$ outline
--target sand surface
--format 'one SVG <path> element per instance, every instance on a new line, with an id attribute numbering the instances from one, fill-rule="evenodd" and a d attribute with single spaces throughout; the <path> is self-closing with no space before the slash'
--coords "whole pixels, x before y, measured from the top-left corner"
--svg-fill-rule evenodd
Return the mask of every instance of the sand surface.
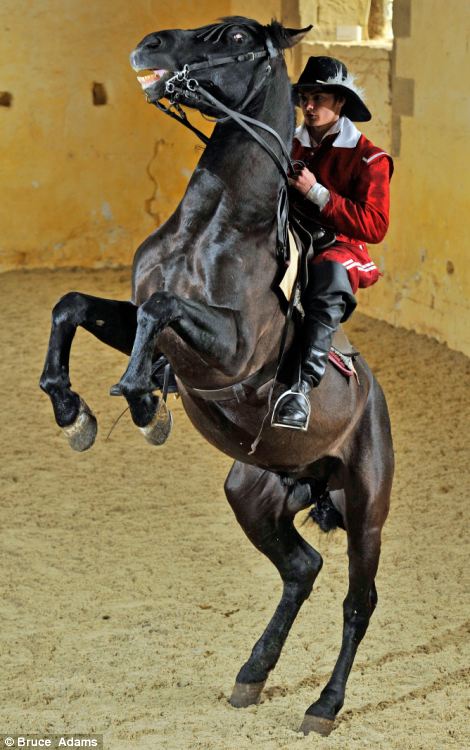
<path id="1" fill-rule="evenodd" d="M 192 428 L 178 401 L 174 402 L 175 431 L 160 450 L 147 445 L 126 413 L 108 441 L 105 437 L 126 403 L 106 395 L 125 369 L 126 359 L 80 330 L 73 346 L 72 383 L 94 410 L 100 424 L 97 442 L 87 454 L 73 454 L 55 423 L 49 401 L 37 387 L 48 337 L 50 311 L 57 298 L 71 288 L 105 297 L 128 298 L 129 271 L 87 272 L 11 273 L 0 277 L 3 314 L 1 373 L 1 532 L 2 608 L 0 644 L 0 730 L 31 732 L 104 732 L 106 750 L 134 748 L 166 750 L 285 750 L 292 748 L 432 750 L 469 747 L 468 710 L 468 529 L 465 512 L 468 502 L 468 359 L 430 340 L 356 314 L 349 329 L 355 344 L 371 363 L 388 397 L 394 433 L 397 465 L 391 513 L 386 525 L 378 581 L 379 604 L 350 676 L 345 706 L 329 739 L 314 735 L 304 738 L 297 731 L 306 708 L 319 694 L 337 658 L 341 634 L 342 602 L 347 586 L 346 540 L 342 530 L 325 537 L 316 526 L 302 526 L 302 533 L 324 556 L 324 567 L 313 592 L 294 625 L 277 668 L 270 677 L 259 706 L 236 711 L 227 702 L 237 672 L 279 601 L 280 583 L 275 568 L 245 539 L 223 495 L 223 482 L 232 461 L 209 446 Z"/>

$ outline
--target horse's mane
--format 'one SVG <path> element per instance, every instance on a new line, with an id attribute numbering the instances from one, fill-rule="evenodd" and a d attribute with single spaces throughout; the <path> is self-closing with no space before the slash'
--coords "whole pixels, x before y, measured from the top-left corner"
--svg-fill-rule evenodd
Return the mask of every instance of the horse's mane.
<path id="1" fill-rule="evenodd" d="M 196 36 L 206 42 L 211 41 L 215 44 L 219 41 L 223 33 L 232 26 L 243 26 L 260 35 L 260 41 L 265 41 L 267 34 L 274 46 L 283 54 L 285 48 L 289 46 L 289 39 L 285 27 L 275 19 L 272 19 L 271 23 L 267 25 L 263 25 L 254 19 L 241 16 L 225 16 L 219 18 L 217 22 L 199 28 Z M 292 106 L 291 125 L 293 131 L 296 123 L 294 106 Z M 295 103 L 292 98 L 292 105 Z"/>

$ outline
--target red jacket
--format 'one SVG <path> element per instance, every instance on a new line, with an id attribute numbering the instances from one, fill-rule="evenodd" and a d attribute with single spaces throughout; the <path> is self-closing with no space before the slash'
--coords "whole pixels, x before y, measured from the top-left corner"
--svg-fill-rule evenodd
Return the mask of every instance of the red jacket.
<path id="1" fill-rule="evenodd" d="M 320 223 L 335 229 L 338 244 L 332 247 L 344 255 L 345 265 L 355 259 L 357 268 L 375 265 L 371 262 L 365 242 L 378 243 L 384 238 L 389 225 L 389 184 L 393 169 L 392 158 L 360 133 L 348 118 L 342 117 L 338 122 L 339 133 L 327 135 L 316 148 L 311 147 L 305 126 L 298 127 L 293 140 L 292 159 L 303 161 L 316 178 L 318 182 L 329 190 L 331 196 L 320 212 Z M 374 275 L 358 279 L 358 286 L 367 286 L 377 280 L 379 274 L 377 270 Z M 333 261 L 332 252 L 326 251 Z"/>

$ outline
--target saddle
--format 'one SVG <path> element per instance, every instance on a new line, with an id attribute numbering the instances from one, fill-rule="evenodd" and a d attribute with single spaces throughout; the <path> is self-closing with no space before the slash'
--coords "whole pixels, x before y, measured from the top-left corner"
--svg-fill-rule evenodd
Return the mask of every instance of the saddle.
<path id="1" fill-rule="evenodd" d="M 322 225 L 320 211 L 316 205 L 306 199 L 297 199 L 290 204 L 289 217 L 289 221 L 298 234 L 309 260 L 318 253 L 332 246 L 336 241 L 336 235 L 333 229 Z"/>

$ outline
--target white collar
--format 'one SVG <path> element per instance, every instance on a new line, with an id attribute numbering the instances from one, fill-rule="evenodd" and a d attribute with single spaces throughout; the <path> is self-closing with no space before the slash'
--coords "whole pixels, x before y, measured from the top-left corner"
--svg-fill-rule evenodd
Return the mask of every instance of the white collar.
<path id="1" fill-rule="evenodd" d="M 350 148 L 354 148 L 357 144 L 361 136 L 360 132 L 351 121 L 347 117 L 343 116 L 338 119 L 325 134 L 322 139 L 334 133 L 339 133 L 332 145 L 335 147 Z M 311 139 L 304 121 L 295 131 L 295 138 L 299 141 L 301 145 L 308 148 L 312 148 Z"/>

